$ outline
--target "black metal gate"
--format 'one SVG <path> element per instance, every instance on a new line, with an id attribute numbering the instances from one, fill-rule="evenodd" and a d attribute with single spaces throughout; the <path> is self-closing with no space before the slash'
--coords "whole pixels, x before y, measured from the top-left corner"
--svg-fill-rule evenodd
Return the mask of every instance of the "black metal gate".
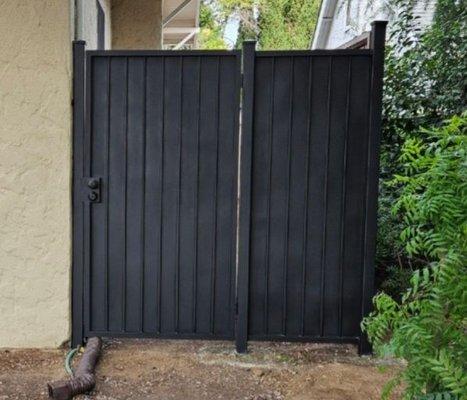
<path id="1" fill-rule="evenodd" d="M 236 339 L 239 352 L 245 350 L 247 339 L 270 340 L 325 340 L 363 343 L 358 323 L 369 310 L 373 279 L 384 24 L 376 24 L 373 31 L 373 49 L 366 50 L 305 51 L 295 52 L 255 52 L 253 43 L 246 44 L 243 53 L 242 135 L 239 141 L 239 114 L 241 79 L 240 52 L 160 51 L 84 51 L 84 42 L 75 43 L 74 73 L 73 340 L 74 344 L 89 336 L 162 337 Z M 238 263 L 236 263 L 237 211 L 237 147 L 241 141 L 241 162 Z"/>
<path id="2" fill-rule="evenodd" d="M 84 262 L 82 271 L 75 271 L 74 286 L 82 279 L 83 319 L 75 334 L 90 335 L 234 338 L 236 189 L 240 54 L 236 52 L 199 53 L 92 51 L 86 53 L 86 113 L 83 147 L 79 145 L 74 150 L 83 149 L 81 182 L 77 171 L 75 208 L 84 216 L 83 229 Z M 78 308 L 80 299 L 74 298 Z"/>

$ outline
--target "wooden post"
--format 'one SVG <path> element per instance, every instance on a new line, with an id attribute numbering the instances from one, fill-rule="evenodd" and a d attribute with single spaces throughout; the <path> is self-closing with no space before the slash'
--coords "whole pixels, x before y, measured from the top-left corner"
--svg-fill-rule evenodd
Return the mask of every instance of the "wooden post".
<path id="1" fill-rule="evenodd" d="M 240 165 L 240 190 L 238 250 L 237 295 L 236 338 L 236 346 L 237 352 L 242 353 L 246 352 L 247 348 L 248 326 L 249 263 L 250 253 L 251 185 L 253 141 L 254 76 L 255 62 L 255 52 L 256 42 L 252 41 L 248 41 L 243 44 L 242 66 L 243 76 L 242 114 L 241 121 L 242 126 L 241 135 L 240 152 L 241 156 Z"/>

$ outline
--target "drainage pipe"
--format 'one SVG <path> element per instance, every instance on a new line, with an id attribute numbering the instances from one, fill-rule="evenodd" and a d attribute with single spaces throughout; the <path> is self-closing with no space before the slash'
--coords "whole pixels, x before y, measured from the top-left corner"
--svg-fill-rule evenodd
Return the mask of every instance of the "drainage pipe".
<path id="1" fill-rule="evenodd" d="M 87 392 L 93 389 L 96 382 L 94 374 L 94 370 L 100 355 L 102 347 L 102 340 L 98 337 L 93 337 L 88 339 L 84 354 L 76 370 L 73 378 L 65 381 L 58 381 L 47 384 L 49 397 L 55 400 L 67 400 L 71 399 L 76 395 Z"/>

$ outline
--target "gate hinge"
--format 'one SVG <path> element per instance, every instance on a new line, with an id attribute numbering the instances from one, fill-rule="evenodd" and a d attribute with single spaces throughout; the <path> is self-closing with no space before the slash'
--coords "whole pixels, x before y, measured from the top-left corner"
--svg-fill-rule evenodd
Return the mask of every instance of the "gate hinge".
<path id="1" fill-rule="evenodd" d="M 84 193 L 84 200 L 93 203 L 101 203 L 101 177 L 83 177 L 83 183 L 85 187 Z"/>

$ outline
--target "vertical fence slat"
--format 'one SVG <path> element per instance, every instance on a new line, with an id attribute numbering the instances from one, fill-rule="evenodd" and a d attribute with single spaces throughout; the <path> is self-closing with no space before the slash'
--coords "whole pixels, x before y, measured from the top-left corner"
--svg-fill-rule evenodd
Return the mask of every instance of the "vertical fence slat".
<path id="1" fill-rule="evenodd" d="M 312 57 L 313 65 L 311 103 L 312 103 L 309 139 L 309 178 L 307 185 L 309 191 L 307 215 L 306 283 L 305 301 L 306 305 L 305 322 L 305 336 L 311 336 L 318 337 L 321 333 L 321 319 L 322 269 L 324 214 L 325 200 L 324 191 L 325 185 L 327 141 L 327 124 L 329 65 L 328 57 Z"/>
<path id="2" fill-rule="evenodd" d="M 163 205 L 163 237 L 163 255 L 161 289 L 161 306 L 162 311 L 161 334 L 175 334 L 176 330 L 177 297 L 178 241 L 178 225 L 180 161 L 179 157 L 181 133 L 180 128 L 180 117 L 181 113 L 180 104 L 180 77 L 181 65 L 179 57 L 165 57 L 165 84 L 164 101 L 165 105 L 164 120 L 164 138 L 163 142 L 164 152 L 164 185 L 163 190 L 164 194 Z"/>
<path id="3" fill-rule="evenodd" d="M 305 170 L 306 170 L 304 186 L 305 190 L 304 189 L 303 224 L 303 246 L 301 251 L 302 255 L 302 280 L 301 291 L 302 289 L 301 298 L 301 323 L 300 336 L 304 337 L 305 333 L 306 299 L 307 267 L 307 250 L 308 228 L 308 210 L 309 188 L 308 181 L 309 183 L 310 163 L 310 143 L 311 115 L 313 106 L 312 99 L 313 66 L 313 60 L 310 56 L 309 60 L 308 81 L 307 104 L 308 107 L 307 112 L 306 135 L 306 153 Z"/>
<path id="4" fill-rule="evenodd" d="M 289 112 L 288 125 L 287 147 L 286 176 L 287 174 L 286 196 L 286 201 L 284 239 L 284 253 L 282 269 L 283 298 L 282 301 L 282 322 L 281 331 L 283 335 L 286 335 L 287 327 L 287 309 L 288 287 L 288 282 L 289 244 L 290 222 L 291 170 L 291 163 L 292 153 L 291 149 L 293 125 L 293 111 L 294 77 L 294 58 L 290 58 L 289 62 L 290 66 L 289 77 L 289 97 L 288 101 L 289 105 L 288 114 Z"/>
<path id="5" fill-rule="evenodd" d="M 288 206 L 288 223 L 287 252 L 284 267 L 286 274 L 286 300 L 284 306 L 285 318 L 285 325 L 284 334 L 297 336 L 301 334 L 303 279 L 303 269 L 304 217 L 304 207 L 306 194 L 307 168 L 308 134 L 307 130 L 309 101 L 308 101 L 310 64 L 308 57 L 296 57 L 293 61 L 293 73 L 291 97 L 291 107 L 290 126 L 291 130 L 289 146 L 290 152 L 289 178 L 290 180 Z"/>
<path id="6" fill-rule="evenodd" d="M 266 223 L 266 231 L 264 253 L 264 291 L 263 326 L 263 331 L 267 333 L 269 330 L 269 291 L 270 269 L 270 253 L 271 231 L 271 196 L 272 174 L 273 146 L 274 107 L 275 85 L 275 57 L 271 57 L 271 75 L 270 92 L 268 101 L 269 107 L 267 117 L 268 115 L 268 141 L 267 154 L 268 158 L 267 165 L 267 190 L 265 194 L 266 200 L 266 214 L 267 218 Z"/>
<path id="7" fill-rule="evenodd" d="M 215 101 L 215 125 L 216 129 L 215 140 L 215 147 L 214 151 L 215 155 L 213 202 L 213 225 L 212 229 L 211 272 L 210 280 L 211 285 L 210 292 L 210 302 L 209 333 L 213 336 L 215 328 L 215 313 L 216 291 L 217 258 L 218 228 L 218 199 L 219 177 L 219 137 L 220 87 L 220 60 L 218 56 L 216 59 L 216 71 L 215 75 L 216 79 L 216 88 L 214 92 L 216 96 Z"/>
<path id="8" fill-rule="evenodd" d="M 324 161 L 324 184 L 322 188 L 323 192 L 323 215 L 321 252 L 320 271 L 320 336 L 324 337 L 325 307 L 326 281 L 326 271 L 328 266 L 326 262 L 327 237 L 328 223 L 326 216 L 328 211 L 328 191 L 329 169 L 330 138 L 331 132 L 331 113 L 332 91 L 332 81 L 333 61 L 333 57 L 329 57 L 328 62 L 329 63 L 327 79 L 327 91 L 326 126 L 326 139 Z"/>
<path id="9" fill-rule="evenodd" d="M 109 155 L 109 179 L 107 183 L 109 193 L 108 200 L 109 245 L 108 250 L 109 278 L 108 282 L 109 310 L 109 331 L 123 331 L 123 310 L 124 306 L 122 292 L 125 280 L 124 275 L 125 252 L 124 239 L 125 235 L 123 210 L 125 199 L 125 170 L 124 161 L 126 113 L 126 88 L 125 83 L 126 59 L 121 57 L 117 59 L 111 59 L 110 80 L 111 89 L 110 94 L 110 111 L 109 116 L 110 120 Z"/>
<path id="10" fill-rule="evenodd" d="M 242 353 L 246 351 L 247 347 L 248 325 L 248 303 L 249 281 L 250 237 L 251 197 L 251 189 L 253 130 L 254 83 L 255 67 L 255 42 L 245 42 L 243 46 L 243 89 L 242 112 L 242 120 L 240 160 L 240 187 L 238 248 L 237 295 L 236 347 L 238 353 Z"/>
<path id="11" fill-rule="evenodd" d="M 180 209 L 180 235 L 179 274 L 179 316 L 178 320 L 180 333 L 192 331 L 193 327 L 192 317 L 195 300 L 193 283 L 195 279 L 196 251 L 196 220 L 197 162 L 198 140 L 198 127 L 197 129 L 199 94 L 198 88 L 199 72 L 198 67 L 199 57 L 184 58 L 183 69 L 183 83 L 182 94 L 183 98 L 182 115 L 182 151 Z"/>
<path id="12" fill-rule="evenodd" d="M 350 98 L 349 123 L 347 146 L 347 159 L 345 195 L 344 244 L 345 257 L 342 264 L 343 270 L 343 303 L 342 312 L 344 316 L 342 323 L 343 336 L 359 338 L 359 325 L 361 317 L 361 300 L 363 261 L 362 253 L 363 249 L 364 215 L 365 200 L 368 126 L 368 111 L 370 75 L 370 58 L 356 58 L 352 62 L 352 77 Z"/>
<path id="13" fill-rule="evenodd" d="M 237 72 L 238 66 L 234 59 L 220 57 L 219 80 L 219 118 L 218 141 L 218 179 L 217 222 L 215 294 L 213 307 L 215 324 L 213 332 L 215 336 L 220 335 L 228 335 L 233 337 L 233 319 L 234 311 L 232 297 L 234 287 L 231 283 L 235 281 L 235 262 L 234 253 L 236 220 L 234 216 L 236 209 L 236 181 L 237 153 L 235 143 L 238 137 L 238 130 L 236 123 L 238 116 L 238 99 L 236 95 L 238 88 Z"/>
<path id="14" fill-rule="evenodd" d="M 143 94 L 142 119 L 142 158 L 141 181 L 142 179 L 141 202 L 141 213 L 142 217 L 141 226 L 141 239 L 140 250 L 142 254 L 142 262 L 140 268 L 140 308 L 139 312 L 140 324 L 140 332 L 144 332 L 145 326 L 145 311 L 146 273 L 146 266 L 147 262 L 146 258 L 147 254 L 146 249 L 146 189 L 147 183 L 146 179 L 147 147 L 147 58 L 144 58 L 143 77 L 143 86 L 142 90 Z"/>
<path id="15" fill-rule="evenodd" d="M 145 260 L 144 311 L 144 331 L 150 333 L 156 333 L 159 327 L 158 320 L 160 305 L 158 296 L 160 284 L 161 236 L 160 232 L 161 222 L 162 174 L 163 94 L 163 58 L 147 58 L 146 75 L 146 138 L 145 199 Z"/>
<path id="16" fill-rule="evenodd" d="M 125 90 L 124 135 L 123 154 L 124 164 L 123 185 L 124 197 L 122 211 L 124 222 L 123 228 L 124 234 L 124 242 L 123 246 L 124 252 L 124 272 L 122 275 L 122 290 L 121 294 L 122 300 L 122 331 L 126 331 L 127 327 L 126 323 L 127 307 L 127 275 L 128 259 L 127 238 L 128 240 L 127 227 L 128 191 L 128 120 L 129 98 L 129 60 L 127 56 L 125 59 L 125 80 L 124 78 Z"/>
<path id="17" fill-rule="evenodd" d="M 90 266 L 91 278 L 90 292 L 91 300 L 91 311 L 90 330 L 106 330 L 106 324 L 106 266 L 106 209 L 108 202 L 105 196 L 106 180 L 106 144 L 109 105 L 108 91 L 109 83 L 109 58 L 93 58 L 91 64 L 91 71 L 93 78 L 91 84 L 91 91 L 93 98 L 91 113 L 91 122 L 92 130 L 100 134 L 92 134 L 91 151 L 96 156 L 92 158 L 90 176 L 101 177 L 104 181 L 102 194 L 104 198 L 102 204 L 91 204 L 90 209 L 92 222 L 91 227 L 91 261 Z"/>
<path id="18" fill-rule="evenodd" d="M 341 260 L 340 256 L 341 242 L 341 226 L 342 222 L 341 213 L 343 201 L 342 183 L 343 181 L 344 145 L 346 134 L 346 110 L 348 71 L 349 57 L 335 57 L 333 61 L 331 88 L 332 97 L 330 107 L 329 148 L 327 183 L 327 205 L 326 222 L 327 228 L 325 234 L 326 249 L 324 259 L 326 267 L 324 281 L 325 290 L 323 336 L 331 337 L 339 335 L 339 321 L 340 277 L 339 270 Z"/>
<path id="19" fill-rule="evenodd" d="M 110 244 L 109 237 L 109 210 L 110 205 L 109 196 L 110 192 L 109 187 L 111 177 L 110 174 L 110 140 L 111 132 L 110 128 L 111 120 L 110 114 L 111 106 L 111 60 L 109 57 L 108 62 L 108 67 L 107 74 L 108 78 L 107 93 L 108 104 L 107 111 L 107 121 L 105 167 L 105 178 L 107 183 L 105 186 L 106 211 L 105 222 L 105 255 L 106 253 L 105 262 L 105 300 L 106 318 L 105 325 L 107 332 L 109 329 L 109 242 Z"/>
<path id="20" fill-rule="evenodd" d="M 216 239 L 215 234 L 216 224 L 217 148 L 218 137 L 217 114 L 217 57 L 207 57 L 202 60 L 201 95 L 200 146 L 199 181 L 199 208 L 198 253 L 197 284 L 198 288 L 197 321 L 197 331 L 205 335 L 210 335 L 211 330 L 213 290 L 213 269 L 215 265 L 215 257 Z"/>
<path id="21" fill-rule="evenodd" d="M 269 142 L 270 108 L 272 88 L 272 80 L 271 57 L 255 59 L 255 77 L 266 77 L 264 84 L 257 79 L 254 89 L 254 111 L 255 115 L 253 127 L 255 133 L 252 139 L 252 167 L 251 178 L 252 182 L 251 191 L 250 241 L 255 244 L 250 248 L 249 297 L 249 310 L 248 329 L 250 335 L 261 334 L 266 328 L 265 312 L 266 306 L 265 298 L 266 278 L 266 244 L 268 237 L 268 205 L 269 199 L 268 195 L 269 173 Z"/>
<path id="22" fill-rule="evenodd" d="M 130 332 L 141 332 L 142 318 L 142 301 L 143 246 L 143 207 L 144 151 L 144 83 L 145 61 L 143 57 L 129 57 L 128 62 L 128 68 L 127 145 L 127 170 L 126 177 L 127 183 L 126 228 L 127 236 L 126 245 L 127 251 L 126 284 L 126 330 Z"/>
<path id="23" fill-rule="evenodd" d="M 197 64 L 197 77 L 198 75 L 197 84 L 197 113 L 198 113 L 196 121 L 196 190 L 194 198 L 195 221 L 194 232 L 194 238 L 193 276 L 193 295 L 194 299 L 192 307 L 192 331 L 197 332 L 197 287 L 198 265 L 198 243 L 199 224 L 198 226 L 199 218 L 199 172 L 200 139 L 201 97 L 201 57 L 199 57 Z"/>
<path id="24" fill-rule="evenodd" d="M 182 169 L 183 161 L 182 157 L 183 139 L 183 129 L 182 131 L 183 123 L 183 88 L 184 82 L 183 77 L 184 61 L 184 57 L 179 57 L 179 91 L 178 98 L 179 96 L 178 123 L 179 136 L 178 143 L 178 176 L 176 222 L 176 233 L 175 237 L 176 243 L 176 262 L 174 290 L 175 311 L 174 318 L 175 333 L 179 334 L 180 308 L 180 262 L 181 242 L 180 244 L 181 236 L 181 213 L 182 179 Z"/>
<path id="25" fill-rule="evenodd" d="M 157 318 L 157 331 L 160 335 L 162 331 L 162 282 L 164 259 L 163 249 L 164 241 L 164 217 L 163 213 L 164 209 L 164 188 L 165 184 L 164 179 L 164 167 L 166 155 L 164 151 L 165 127 L 165 122 L 166 104 L 165 99 L 166 83 L 166 65 L 165 58 L 161 58 L 162 65 L 161 84 L 162 88 L 160 100 L 162 110 L 161 111 L 160 156 L 160 171 L 159 175 L 160 187 L 159 223 L 159 257 L 157 289 L 157 295 L 158 305 L 157 309 L 158 313 Z"/>
<path id="26" fill-rule="evenodd" d="M 346 192 L 345 190 L 346 186 L 347 164 L 347 146 L 349 131 L 349 120 L 350 100 L 352 68 L 352 58 L 349 57 L 348 65 L 346 91 L 347 89 L 345 112 L 345 122 L 344 143 L 342 169 L 342 184 L 341 191 L 342 195 L 341 204 L 340 227 L 340 231 L 339 262 L 339 308 L 338 312 L 339 314 L 338 325 L 339 323 L 338 332 L 339 336 L 342 336 L 343 332 L 342 327 L 343 311 L 343 265 L 345 258 L 345 244 L 344 240 L 345 224 L 344 226 L 346 208 L 345 205 Z"/>
<path id="27" fill-rule="evenodd" d="M 271 133 L 271 164 L 269 194 L 270 201 L 269 214 L 269 239 L 268 252 L 269 256 L 268 293 L 268 335 L 282 335 L 284 325 L 282 320 L 285 300 L 284 293 L 286 283 L 284 279 L 284 261 L 286 260 L 287 244 L 286 238 L 288 213 L 287 212 L 288 184 L 288 149 L 290 142 L 289 132 L 290 118 L 290 58 L 274 57 L 275 63 L 273 105 L 272 111 L 273 121 Z"/>
<path id="28" fill-rule="evenodd" d="M 230 308 L 233 318 L 230 319 L 229 330 L 235 339 L 235 328 L 237 313 L 237 295 L 236 291 L 237 279 L 237 257 L 238 239 L 237 232 L 239 232 L 238 218 L 239 196 L 239 185 L 240 172 L 239 168 L 240 148 L 240 118 L 242 78 L 242 58 L 241 53 L 236 54 L 235 73 L 235 95 L 233 101 L 235 112 L 233 119 L 232 152 L 234 156 L 232 160 L 233 164 L 233 180 L 231 183 L 231 200 L 232 204 L 231 211 L 231 233 L 230 256 L 230 278 L 231 278 L 229 291 L 230 293 Z"/>

